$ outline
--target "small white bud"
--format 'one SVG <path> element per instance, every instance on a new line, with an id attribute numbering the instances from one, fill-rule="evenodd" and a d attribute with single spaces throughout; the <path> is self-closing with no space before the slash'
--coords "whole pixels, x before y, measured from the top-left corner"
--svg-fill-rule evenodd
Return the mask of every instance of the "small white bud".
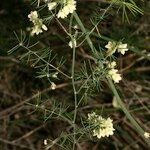
<path id="1" fill-rule="evenodd" d="M 56 89 L 56 85 L 53 81 L 51 84 L 51 89 L 54 90 Z"/>
<path id="2" fill-rule="evenodd" d="M 144 136 L 146 139 L 150 138 L 150 133 L 146 132 L 145 131 Z"/>
<path id="3" fill-rule="evenodd" d="M 47 145 L 48 143 L 47 139 L 44 140 L 44 145 Z"/>
<path id="4" fill-rule="evenodd" d="M 76 47 L 77 44 L 75 39 L 72 40 L 74 41 L 71 40 L 68 45 L 71 47 L 71 48 Z"/>

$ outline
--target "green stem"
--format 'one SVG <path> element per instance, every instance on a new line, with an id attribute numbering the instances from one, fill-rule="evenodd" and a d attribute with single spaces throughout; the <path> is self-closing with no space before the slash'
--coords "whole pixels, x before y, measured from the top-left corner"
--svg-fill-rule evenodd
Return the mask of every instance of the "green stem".
<path id="1" fill-rule="evenodd" d="M 109 79 L 108 78 L 109 85 L 116 98 L 118 103 L 121 107 L 122 111 L 125 113 L 126 117 L 130 120 L 131 124 L 135 126 L 136 128 L 136 129 L 143 138 L 147 143 L 150 147 L 150 140 L 146 139 L 145 137 L 144 139 L 144 132 L 145 132 L 138 123 L 132 116 L 127 109 L 121 99 L 117 91 L 115 86 L 111 80 Z"/>
<path id="2" fill-rule="evenodd" d="M 95 50 L 95 48 L 88 34 L 87 33 L 86 29 L 85 28 L 80 19 L 76 13 L 77 12 L 74 12 L 74 16 L 82 31 L 84 33 L 87 35 L 86 38 L 87 42 L 89 45 L 93 53 Z"/>
<path id="3" fill-rule="evenodd" d="M 73 150 L 75 150 L 76 140 L 76 125 L 75 125 L 77 113 L 77 106 L 78 108 L 77 103 L 77 94 L 75 84 L 74 74 L 75 70 L 75 59 L 76 51 L 74 43 L 74 40 L 72 36 L 71 38 L 73 47 L 73 51 L 72 66 L 72 77 L 71 75 L 72 79 L 72 83 L 74 94 L 74 102 L 75 106 L 74 111 L 73 126 L 74 130 L 74 138 L 73 136 L 74 141 L 73 146 Z"/>

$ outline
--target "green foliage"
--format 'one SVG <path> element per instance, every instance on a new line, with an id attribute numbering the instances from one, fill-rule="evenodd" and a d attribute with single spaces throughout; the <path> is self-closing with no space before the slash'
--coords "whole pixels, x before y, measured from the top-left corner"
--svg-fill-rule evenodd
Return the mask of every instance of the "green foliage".
<path id="1" fill-rule="evenodd" d="M 17 41 L 17 44 L 12 49 L 8 50 L 9 56 L 12 56 L 18 60 L 17 63 L 22 65 L 22 67 L 28 67 L 33 71 L 27 72 L 32 78 L 33 75 L 36 81 L 28 80 L 28 82 L 24 81 L 24 85 L 19 85 L 23 87 L 22 91 L 25 91 L 25 94 L 33 95 L 31 97 L 20 103 L 10 110 L 5 111 L 9 114 L 24 106 L 28 107 L 17 115 L 25 115 L 27 117 L 28 115 L 31 115 L 30 119 L 24 118 L 20 122 L 14 122 L 14 125 L 26 124 L 30 126 L 33 123 L 33 129 L 35 124 L 45 125 L 44 129 L 46 134 L 38 137 L 42 144 L 42 148 L 49 150 L 49 149 L 64 149 L 64 150 L 84 149 L 84 143 L 88 148 L 85 149 L 99 149 L 99 144 L 102 149 L 130 149 L 138 147 L 142 149 L 150 145 L 150 140 L 144 137 L 144 134 L 149 125 L 148 117 L 144 117 L 147 112 L 149 113 L 149 106 L 146 106 L 148 104 L 146 100 L 134 102 L 135 99 L 144 99 L 147 95 L 145 91 L 142 93 L 142 90 L 150 90 L 147 87 L 144 87 L 145 83 L 143 83 L 145 78 L 146 82 L 148 77 L 145 75 L 139 84 L 143 84 L 143 89 L 138 88 L 134 93 L 133 89 L 135 89 L 137 81 L 132 85 L 132 80 L 136 80 L 131 77 L 137 75 L 131 71 L 132 74 L 129 74 L 129 80 L 126 72 L 124 73 L 127 70 L 130 71 L 130 67 L 144 60 L 145 64 L 149 61 L 149 53 L 138 50 L 136 46 L 129 46 L 137 43 L 129 43 L 127 47 L 128 40 L 126 38 L 120 38 L 117 31 L 118 29 L 123 30 L 122 26 L 127 26 L 130 29 L 130 24 L 126 24 L 125 22 L 121 22 L 121 17 L 122 16 L 123 21 L 126 20 L 131 23 L 133 20 L 130 20 L 131 14 L 136 18 L 138 15 L 143 15 L 144 11 L 139 7 L 140 2 L 134 2 L 133 0 L 109 0 L 100 2 L 97 6 L 97 2 L 93 2 L 94 9 L 91 16 L 85 15 L 87 13 L 88 14 L 88 6 L 87 9 L 79 5 L 82 2 L 78 2 L 77 11 L 73 12 L 69 9 L 66 8 L 63 10 L 63 7 L 66 5 L 68 1 L 65 4 L 62 0 L 61 7 L 57 7 L 51 10 L 48 10 L 47 4 L 54 1 L 46 1 L 37 0 L 37 1 L 31 1 L 32 13 L 37 10 L 38 17 L 36 17 L 36 14 L 32 14 L 33 15 L 32 21 L 35 26 L 35 34 L 31 36 L 29 30 L 21 30 L 20 35 L 18 31 L 13 34 L 15 35 L 15 43 Z M 99 129 L 105 130 L 105 128 L 102 128 L 93 122 L 91 125 L 88 120 L 88 113 L 96 112 L 105 118 L 112 118 L 115 130 L 114 135 L 98 139 L 96 137 L 93 137 L 93 131 L 97 129 L 97 133 Z M 42 26 L 39 27 L 34 24 L 34 17 L 40 21 L 48 28 L 48 31 L 42 30 Z M 114 78 L 120 77 L 122 80 L 121 83 L 115 84 Z M 69 12 L 61 13 L 62 18 L 57 16 L 60 10 L 63 12 L 65 10 Z M 131 50 L 123 56 L 121 50 Z M 114 67 L 109 67 L 112 62 L 116 62 L 117 66 Z M 112 99 L 114 99 L 118 106 L 118 108 L 113 105 Z M 18 95 L 12 96 L 14 99 L 16 98 L 20 99 Z M 25 115 L 24 111 L 27 109 L 28 112 L 27 116 Z M 27 86 L 27 89 L 24 89 L 24 85 L 32 84 Z M 37 89 L 33 88 L 35 84 L 38 87 Z M 31 94 L 33 92 L 38 91 L 37 94 Z M 111 71 L 113 72 L 112 75 L 108 73 Z M 129 61 L 133 61 L 133 63 L 129 64 Z M 117 69 L 122 65 L 123 68 Z M 35 143 L 36 137 L 32 142 Z M 111 28 L 115 28 L 115 32 Z M 126 36 L 129 34 L 125 32 Z M 63 15 L 67 15 L 63 18 Z M 22 81 L 25 77 L 22 77 Z M 10 144 L 16 143 L 16 141 Z M 142 120 L 139 119 L 141 116 Z M 31 22 L 31 17 L 29 18 Z M 113 34 L 117 36 L 112 36 Z M 21 97 L 26 97 L 26 95 Z M 35 132 L 36 129 L 32 131 Z M 130 89 L 133 86 L 133 89 Z"/>

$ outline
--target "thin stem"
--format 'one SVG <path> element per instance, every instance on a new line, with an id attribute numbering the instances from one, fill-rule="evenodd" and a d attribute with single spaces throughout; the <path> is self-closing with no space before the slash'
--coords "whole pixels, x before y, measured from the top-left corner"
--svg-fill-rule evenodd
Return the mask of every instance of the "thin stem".
<path id="1" fill-rule="evenodd" d="M 94 51 L 95 48 L 89 36 L 90 35 L 87 35 L 87 31 L 86 30 L 84 26 L 81 21 L 76 12 L 74 12 L 74 16 L 81 29 L 84 34 L 86 34 L 87 36 L 86 37 L 87 42 L 89 45 L 93 53 L 95 50 Z"/>
<path id="2" fill-rule="evenodd" d="M 76 51 L 74 43 L 74 40 L 72 36 L 71 39 L 73 47 L 73 51 L 72 66 L 72 77 L 71 75 L 72 79 L 72 83 L 74 95 L 74 102 L 75 106 L 74 111 L 73 126 L 74 130 L 73 128 L 74 132 L 73 139 L 74 139 L 73 148 L 73 150 L 75 150 L 76 140 L 76 125 L 75 125 L 77 113 L 77 106 L 78 108 L 77 103 L 77 94 L 75 84 L 74 74 L 75 70 L 75 59 Z"/>

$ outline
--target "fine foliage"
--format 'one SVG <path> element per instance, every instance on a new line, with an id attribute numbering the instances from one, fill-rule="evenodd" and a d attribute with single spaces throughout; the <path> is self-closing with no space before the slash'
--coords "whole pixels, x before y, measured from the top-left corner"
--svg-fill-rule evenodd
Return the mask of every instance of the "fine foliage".
<path id="1" fill-rule="evenodd" d="M 149 46 L 144 47 L 145 41 L 140 43 L 136 42 L 134 35 L 140 34 L 140 28 L 133 33 L 134 24 L 143 16 L 146 7 L 143 1 L 127 0 L 46 0 L 24 1 L 22 3 L 27 5 L 28 9 L 23 17 L 26 19 L 19 18 L 25 23 L 21 28 L 14 29 L 13 42 L 6 54 L 2 54 L 2 58 L 8 54 L 7 58 L 11 58 L 12 63 L 16 63 L 15 70 L 17 70 L 17 66 L 23 70 L 24 74 L 17 72 L 12 75 L 14 87 L 19 94 L 12 97 L 15 101 L 13 105 L 1 102 L 3 110 L 0 114 L 2 118 L 8 115 L 15 118 L 10 125 L 10 129 L 14 130 L 14 126 L 21 126 L 20 129 L 16 127 L 18 131 L 10 131 L 10 139 L 0 138 L 0 140 L 6 144 L 1 144 L 0 149 L 19 149 L 23 149 L 68 150 L 121 149 L 148 149 L 150 146 L 150 132 L 148 119 L 149 109 L 148 101 L 150 97 L 148 93 L 149 89 L 148 75 L 144 72 L 141 78 L 138 68 L 139 65 L 149 70 L 148 64 L 150 57 L 148 50 Z M 26 128 L 24 135 L 20 135 L 22 127 Z M 7 97 L 3 97 L 4 101 L 8 101 L 11 97 Z M 32 133 L 37 133 L 37 136 L 31 138 Z"/>

